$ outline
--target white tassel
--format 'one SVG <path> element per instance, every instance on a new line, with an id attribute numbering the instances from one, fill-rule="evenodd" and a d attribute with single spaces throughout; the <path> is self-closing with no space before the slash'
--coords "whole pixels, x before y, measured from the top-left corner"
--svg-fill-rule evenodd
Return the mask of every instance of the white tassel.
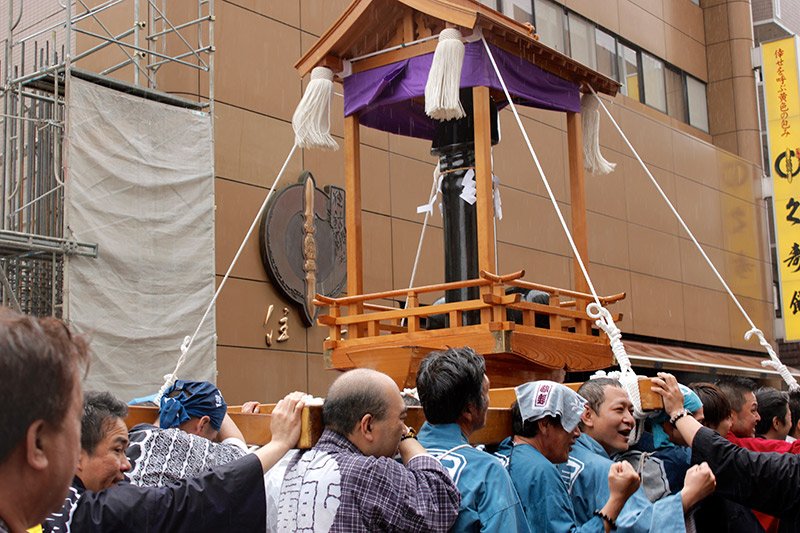
<path id="1" fill-rule="evenodd" d="M 295 134 L 295 141 L 298 146 L 304 148 L 312 148 L 316 147 L 326 149 L 337 150 L 339 146 L 330 134 L 330 107 L 333 91 L 333 72 L 327 67 L 315 67 L 312 71 L 310 80 L 305 92 L 293 115 L 292 124 Z"/>
<path id="2" fill-rule="evenodd" d="M 599 105 L 595 95 L 586 93 L 581 97 L 581 111 L 583 136 L 584 166 L 590 172 L 597 175 L 603 175 L 608 174 L 615 169 L 616 164 L 608 161 L 604 158 L 600 151 L 599 140 Z"/>
<path id="3" fill-rule="evenodd" d="M 435 50 L 434 55 L 425 90 L 425 110 L 427 115 L 439 121 L 464 118 L 465 114 L 459 98 L 460 82 L 465 50 L 460 30 L 453 28 L 446 28 L 439 34 L 439 41 Z"/>

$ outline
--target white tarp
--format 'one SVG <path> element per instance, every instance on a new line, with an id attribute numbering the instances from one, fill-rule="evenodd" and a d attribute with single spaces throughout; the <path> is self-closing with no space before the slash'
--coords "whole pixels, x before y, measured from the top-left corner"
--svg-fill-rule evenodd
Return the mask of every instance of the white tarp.
<path id="1" fill-rule="evenodd" d="M 79 241 L 99 244 L 99 258 L 70 257 L 65 287 L 68 319 L 90 337 L 94 355 L 86 389 L 110 390 L 124 400 L 156 392 L 163 382 L 163 375 L 173 371 L 184 336 L 192 334 L 214 293 L 214 190 L 212 129 L 209 114 L 154 102 L 72 78 L 69 108 L 69 176 L 65 203 L 69 234 Z M 212 310 L 178 376 L 182 379 L 216 380 L 215 322 Z"/>

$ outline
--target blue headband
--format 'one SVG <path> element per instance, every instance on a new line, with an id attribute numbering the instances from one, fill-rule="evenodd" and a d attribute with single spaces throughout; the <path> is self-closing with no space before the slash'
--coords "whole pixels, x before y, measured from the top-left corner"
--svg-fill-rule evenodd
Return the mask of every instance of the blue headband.
<path id="1" fill-rule="evenodd" d="M 227 406 L 218 388 L 209 382 L 201 381 L 191 381 L 177 380 L 173 386 L 167 389 L 161 399 L 160 406 L 160 427 L 166 429 L 176 427 L 193 417 L 200 418 L 208 415 L 212 426 L 215 430 L 219 430 L 227 410 Z"/>
<path id="2" fill-rule="evenodd" d="M 668 415 L 665 413 L 661 413 L 653 419 L 652 434 L 653 432 L 654 448 L 658 449 L 676 446 L 671 442 L 663 429 L 662 424 L 668 420 Z M 694 413 L 703 407 L 701 400 L 691 389 L 679 383 L 679 387 L 683 395 L 684 401 L 683 405 L 690 413 Z"/>

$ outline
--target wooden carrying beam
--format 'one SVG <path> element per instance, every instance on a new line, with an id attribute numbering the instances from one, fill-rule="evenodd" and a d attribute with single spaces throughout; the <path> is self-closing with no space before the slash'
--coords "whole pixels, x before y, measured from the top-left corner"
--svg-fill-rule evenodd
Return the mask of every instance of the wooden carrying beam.
<path id="1" fill-rule="evenodd" d="M 512 434 L 510 407 L 515 399 L 514 388 L 490 389 L 490 404 L 485 427 L 470 436 L 470 443 L 492 445 L 497 444 Z M 242 432 L 248 445 L 264 445 L 271 440 L 270 423 L 270 414 L 275 404 L 260 405 L 260 414 L 246 414 L 239 412 L 239 406 L 230 406 L 228 413 Z M 316 443 L 323 431 L 322 406 L 307 406 L 303 409 L 301 434 L 297 449 L 309 449 Z M 126 421 L 128 428 L 143 423 L 155 423 L 159 410 L 155 407 L 131 406 Z M 649 380 L 640 377 L 639 388 L 644 410 L 654 410 L 663 409 L 663 404 L 660 396 L 651 390 Z M 406 423 L 419 430 L 425 420 L 422 407 L 409 407 Z M 581 383 L 564 384 L 575 390 L 580 387 Z"/>

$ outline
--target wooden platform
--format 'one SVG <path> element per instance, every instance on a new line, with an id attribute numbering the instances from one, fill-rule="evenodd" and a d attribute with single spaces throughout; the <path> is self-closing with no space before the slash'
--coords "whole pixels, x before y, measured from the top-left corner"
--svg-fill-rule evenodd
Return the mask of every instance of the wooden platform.
<path id="1" fill-rule="evenodd" d="M 319 317 L 319 323 L 329 327 L 330 335 L 323 345 L 326 367 L 334 369 L 371 368 L 389 374 L 401 388 L 413 387 L 419 362 L 430 352 L 453 346 L 469 346 L 486 358 L 488 376 L 494 387 L 508 387 L 539 379 L 552 379 L 562 371 L 590 371 L 612 366 L 612 354 L 607 337 L 592 330 L 592 320 L 583 309 L 592 298 L 589 294 L 523 281 L 524 270 L 502 276 L 483 271 L 478 279 L 338 298 L 317 295 L 315 303 L 328 308 L 328 314 Z M 480 299 L 419 307 L 419 295 L 477 286 L 482 292 Z M 520 301 L 520 294 L 505 294 L 508 288 L 543 291 L 549 295 L 549 305 Z M 445 329 L 425 329 L 421 320 L 436 315 L 445 315 L 450 323 Z M 401 309 L 380 305 L 378 301 L 398 298 L 407 299 L 408 307 Z M 467 312 L 480 313 L 480 324 L 462 325 L 462 319 Z M 625 293 L 600 298 L 604 306 L 621 300 Z M 519 313 L 522 324 L 508 320 L 508 311 Z M 548 327 L 536 327 L 537 316 L 545 320 Z"/>
<path id="2" fill-rule="evenodd" d="M 497 444 L 512 433 L 510 407 L 515 399 L 514 388 L 499 388 L 490 390 L 490 406 L 485 427 L 471 435 L 470 440 L 471 444 L 483 444 L 490 445 Z M 259 414 L 244 414 L 239 411 L 241 406 L 230 406 L 228 412 L 243 434 L 247 443 L 251 445 L 264 445 L 270 441 L 270 413 L 275 404 L 261 405 Z M 301 434 L 297 449 L 309 449 L 317 442 L 324 428 L 322 421 L 322 406 L 310 406 L 303 409 Z M 130 406 L 126 423 L 129 429 L 138 424 L 145 423 L 152 424 L 157 420 L 158 409 L 154 407 Z M 644 410 L 655 410 L 664 408 L 661 397 L 651 391 L 649 381 L 641 379 L 639 388 Z M 407 424 L 417 429 L 421 427 L 425 420 L 422 407 L 409 407 Z M 580 383 L 565 384 L 575 390 L 580 387 Z"/>

